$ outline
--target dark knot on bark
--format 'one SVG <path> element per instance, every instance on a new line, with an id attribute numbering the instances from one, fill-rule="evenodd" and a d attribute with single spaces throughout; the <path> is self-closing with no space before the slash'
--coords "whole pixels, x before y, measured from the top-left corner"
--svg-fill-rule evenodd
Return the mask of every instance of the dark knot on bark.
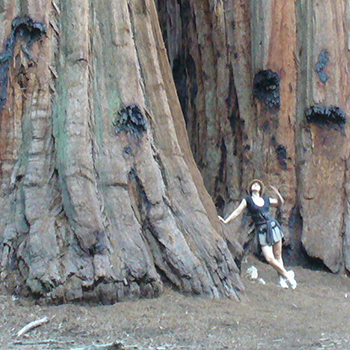
<path id="1" fill-rule="evenodd" d="M 347 121 L 347 118 L 344 112 L 338 107 L 332 106 L 328 107 L 323 105 L 314 105 L 309 108 L 305 110 L 305 116 L 308 123 L 312 123 L 317 125 L 321 127 L 326 126 L 332 129 L 336 130 L 343 129 Z"/>
<path id="2" fill-rule="evenodd" d="M 33 60 L 33 59 L 29 52 L 33 44 L 41 38 L 46 32 L 46 26 L 39 22 L 34 21 L 29 17 L 26 16 L 22 17 L 17 17 L 12 21 L 11 28 L 11 32 L 5 43 L 4 49 L 0 55 L 0 114 L 6 104 L 7 96 L 8 72 L 12 58 L 13 58 L 15 46 L 17 41 L 20 40 L 24 43 L 21 47 L 22 51 L 29 60 Z"/>
<path id="3" fill-rule="evenodd" d="M 260 100 L 264 102 L 266 106 L 270 109 L 280 109 L 280 78 L 278 74 L 269 69 L 267 70 L 262 70 L 257 73 L 254 78 L 253 85 L 253 95 Z"/>
<path id="4" fill-rule="evenodd" d="M 329 77 L 325 71 L 324 70 L 329 60 L 329 52 L 325 49 L 321 51 L 318 58 L 318 62 L 316 63 L 315 70 L 319 77 L 322 82 L 325 83 L 328 81 Z"/>
<path id="5" fill-rule="evenodd" d="M 137 105 L 130 105 L 118 111 L 118 115 L 114 124 L 115 130 L 117 134 L 123 130 L 132 134 L 138 138 L 141 138 L 142 134 L 146 131 L 147 127 L 147 123 L 146 119 L 141 110 Z"/>

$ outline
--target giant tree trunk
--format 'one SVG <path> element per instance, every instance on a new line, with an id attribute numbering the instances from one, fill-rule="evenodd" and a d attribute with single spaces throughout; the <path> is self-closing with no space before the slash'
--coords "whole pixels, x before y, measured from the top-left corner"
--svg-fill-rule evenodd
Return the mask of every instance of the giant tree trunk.
<path id="1" fill-rule="evenodd" d="M 344 265 L 350 271 L 349 257 L 350 257 L 347 207 L 349 202 L 348 185 L 350 130 L 345 118 L 350 113 L 349 88 L 349 68 L 350 58 L 348 38 L 350 29 L 348 21 L 350 6 L 348 1 L 343 2 L 329 3 L 323 0 L 321 8 L 315 1 L 301 1 L 298 7 L 298 17 L 304 20 L 300 36 L 300 73 L 298 85 L 300 93 L 298 110 L 300 131 L 298 141 L 300 184 L 299 197 L 303 222 L 303 231 L 302 242 L 309 255 L 320 259 L 334 272 L 339 271 Z"/>
<path id="2" fill-rule="evenodd" d="M 59 301 L 66 300 L 88 299 L 112 302 L 130 297 L 157 296 L 162 290 L 163 282 L 168 281 L 181 292 L 203 294 L 213 297 L 234 296 L 243 289 L 234 260 L 222 236 L 214 205 L 205 189 L 190 150 L 184 122 L 163 43 L 153 0 L 62 1 L 24 0 L 19 2 L 3 1 L 1 43 L 8 43 L 1 71 L 3 106 L 1 117 L 1 227 L 0 234 L 3 281 L 10 287 L 15 280 L 22 291 Z"/>
<path id="3" fill-rule="evenodd" d="M 169 0 L 164 2 L 159 0 L 157 4 L 164 37 L 168 48 L 169 56 L 179 97 L 184 114 L 192 150 L 196 161 L 203 176 L 206 187 L 213 198 L 220 214 L 227 214 L 232 211 L 241 199 L 243 190 L 255 173 L 250 150 L 251 144 L 245 122 L 253 120 L 254 112 L 251 90 L 252 73 L 251 69 L 250 18 L 249 5 L 247 1 L 218 1 L 210 0 L 198 1 L 194 0 L 186 1 Z M 240 226 L 238 220 L 230 225 L 227 237 L 230 241 L 233 237 L 232 232 L 242 233 L 241 237 L 237 236 L 243 244 L 245 238 L 244 231 L 232 230 L 232 225 Z M 257 129 L 253 126 L 252 133 Z"/>
<path id="4" fill-rule="evenodd" d="M 195 158 L 204 178 L 206 187 L 214 199 L 218 209 L 227 215 L 236 207 L 244 194 L 247 183 L 254 177 L 259 177 L 268 183 L 278 186 L 287 199 L 285 210 L 287 217 L 292 214 L 295 205 L 296 193 L 294 119 L 296 89 L 290 86 L 296 83 L 294 79 L 296 72 L 293 47 L 285 39 L 292 34 L 295 48 L 295 11 L 294 4 L 276 6 L 274 2 L 224 1 L 180 1 L 170 0 L 166 2 L 158 1 L 160 15 L 163 19 L 162 24 L 180 100 L 185 115 L 192 148 Z M 270 98 L 253 85 L 255 75 L 264 77 L 267 71 L 276 76 L 276 96 L 269 105 L 264 102 Z M 232 225 L 240 241 L 244 243 L 247 235 L 237 222 Z M 177 46 L 172 45 L 181 35 L 183 41 Z M 285 101 L 291 100 L 295 103 L 281 104 L 280 100 Z M 278 45 L 269 45 L 278 40 Z M 279 76 L 283 71 L 283 81 Z M 265 89 L 264 81 L 260 89 Z M 285 25 L 279 30 L 282 21 Z"/>
<path id="5" fill-rule="evenodd" d="M 348 75 L 349 61 L 349 1 L 329 2 L 325 1 L 243 0 L 233 1 L 201 0 L 179 1 L 158 1 L 160 17 L 180 100 L 185 116 L 192 149 L 208 190 L 214 199 L 219 211 L 228 215 L 244 195 L 246 183 L 253 177 L 260 177 L 267 183 L 277 186 L 286 199 L 284 223 L 288 243 L 296 260 L 304 250 L 312 258 L 321 259 L 329 269 L 336 272 L 343 266 L 350 270 L 350 242 L 348 204 L 348 180 L 349 134 L 345 116 L 350 113 Z M 232 236 L 237 236 L 243 244 L 248 236 L 236 221 L 232 226 Z"/>

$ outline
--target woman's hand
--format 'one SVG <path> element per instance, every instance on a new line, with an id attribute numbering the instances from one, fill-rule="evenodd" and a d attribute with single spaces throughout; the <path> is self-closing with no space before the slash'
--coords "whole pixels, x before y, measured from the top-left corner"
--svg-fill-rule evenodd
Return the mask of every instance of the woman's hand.
<path id="1" fill-rule="evenodd" d="M 278 190 L 275 186 L 269 185 L 269 186 L 273 191 L 276 195 L 279 195 L 279 191 Z"/>
<path id="2" fill-rule="evenodd" d="M 278 205 L 280 206 L 284 204 L 284 200 L 280 193 L 279 192 L 277 188 L 271 185 L 268 186 L 273 190 L 273 191 L 276 195 L 277 197 Z"/>
<path id="3" fill-rule="evenodd" d="M 240 204 L 231 214 L 226 220 L 219 216 L 218 217 L 221 222 L 225 224 L 227 224 L 233 220 L 239 215 L 240 215 L 247 206 L 247 203 L 245 199 L 243 199 Z"/>

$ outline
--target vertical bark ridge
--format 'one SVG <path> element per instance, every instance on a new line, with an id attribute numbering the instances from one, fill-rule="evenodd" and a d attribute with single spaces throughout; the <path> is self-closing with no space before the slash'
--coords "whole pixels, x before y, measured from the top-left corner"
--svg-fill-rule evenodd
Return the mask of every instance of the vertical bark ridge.
<path id="1" fill-rule="evenodd" d="M 11 108 L 14 104 L 14 91 L 19 88 L 18 84 L 14 83 L 11 91 L 8 87 L 7 81 L 3 81 L 4 77 L 4 72 L 2 72 L 2 85 L 6 84 L 7 87 L 6 91 L 7 103 L 3 108 L 0 121 L 0 174 L 3 180 L 3 190 L 0 197 L 0 204 L 2 212 L 6 212 L 6 208 L 15 208 L 14 204 L 15 196 L 12 190 L 13 186 L 11 183 L 15 177 L 14 173 L 14 169 L 18 169 L 18 148 L 20 144 L 19 132 L 21 125 L 21 118 L 18 113 L 11 113 Z M 6 263 L 11 248 L 12 242 L 15 238 L 14 217 L 5 215 L 0 217 L 0 230 L 5 233 L 0 236 L 0 244 L 4 246 L 4 250 L 0 250 L 1 259 Z M 11 23 L 17 8 L 10 6 L 9 2 L 4 2 L 4 12 L 1 13 L 1 22 L 5 28 L 0 32 L 1 43 L 5 43 L 11 31 Z M 1 54 L 5 50 L 4 45 L 2 45 Z M 8 75 L 12 77 L 12 69 Z M 17 105 L 21 104 L 21 101 L 17 100 Z M 25 231 L 27 231 L 26 223 L 25 226 Z"/>
<path id="2" fill-rule="evenodd" d="M 31 287 L 34 294 L 41 289 L 42 285 L 54 283 L 59 279 L 57 262 L 55 258 L 57 254 L 57 247 L 50 242 L 56 238 L 53 226 L 54 221 L 52 211 L 52 197 L 54 197 L 51 185 L 53 177 L 53 159 L 52 152 L 54 145 L 52 137 L 52 124 L 47 112 L 51 109 L 51 97 L 48 85 L 50 75 L 47 64 L 41 64 L 40 59 L 49 57 L 50 47 L 39 43 L 33 50 L 31 54 L 25 51 L 24 46 L 17 44 L 14 53 L 13 62 L 14 70 L 9 73 L 13 80 L 12 83 L 19 88 L 16 92 L 16 98 L 9 97 L 8 106 L 12 107 L 14 115 L 11 116 L 21 128 L 20 133 L 17 127 L 10 128 L 10 135 L 13 131 L 19 141 L 7 148 L 16 154 L 17 163 L 12 169 L 10 180 L 10 210 L 13 216 L 11 221 L 5 229 L 4 238 L 5 253 L 2 258 L 2 265 L 9 263 L 10 258 L 9 253 L 18 250 L 19 267 L 22 273 L 27 279 L 27 285 Z M 21 120 L 14 117 L 17 113 L 21 114 Z M 42 278 L 42 282 L 38 282 L 37 278 Z M 1 116 L 7 115 L 6 110 Z M 33 264 L 27 264 L 29 259 Z"/>
<path id="3" fill-rule="evenodd" d="M 62 22 L 62 53 L 68 56 L 61 57 L 62 62 L 66 57 L 65 63 L 58 68 L 61 79 L 59 83 L 62 87 L 60 96 L 61 100 L 57 102 L 60 110 L 59 120 L 56 124 L 56 132 L 58 143 L 58 167 L 61 183 L 65 188 L 63 196 L 66 213 L 83 251 L 87 254 L 90 247 L 97 243 L 97 234 L 104 234 L 99 202 L 95 190 L 95 179 L 93 161 L 91 154 L 91 140 L 89 136 L 89 117 L 92 112 L 89 107 L 88 93 L 89 89 L 89 34 L 88 30 L 89 2 L 85 2 L 73 5 L 62 2 L 62 18 L 69 17 L 72 22 Z M 73 22 L 78 30 L 72 31 L 70 27 Z M 74 80 L 76 76 L 80 76 L 79 84 Z M 85 188 L 83 193 L 80 189 Z"/>
<path id="4" fill-rule="evenodd" d="M 133 155 L 141 145 L 131 140 L 122 132 L 117 135 L 113 124 L 118 117 L 118 113 L 123 107 L 136 103 L 142 106 L 142 99 L 139 87 L 139 78 L 136 60 L 136 53 L 131 36 L 129 11 L 126 3 L 112 2 L 114 6 L 108 3 L 94 5 L 94 16 L 99 24 L 99 30 L 95 31 L 93 39 L 94 47 L 93 67 L 94 72 L 107 72 L 96 77 L 97 81 L 94 85 L 94 104 L 96 112 L 96 144 L 98 150 L 96 156 L 96 167 L 98 174 L 98 184 L 107 218 L 108 235 L 112 250 L 109 257 L 115 276 L 116 281 L 122 281 L 121 285 L 116 286 L 120 298 L 129 293 L 135 297 L 144 294 L 145 290 L 149 288 L 153 289 L 147 294 L 155 296 L 161 291 L 159 277 L 154 268 L 152 258 L 142 236 L 141 226 L 137 216 L 138 209 L 133 210 L 134 200 L 130 180 L 134 175 L 134 166 Z M 124 70 L 119 69 L 116 62 L 127 61 L 127 65 Z M 103 17 L 106 11 L 113 14 L 109 19 Z M 100 40 L 102 34 L 111 40 Z M 120 14 L 123 14 L 124 21 L 120 21 Z M 110 42 L 114 42 L 116 44 L 111 47 Z M 130 95 L 130 90 L 135 93 Z"/>
<path id="5" fill-rule="evenodd" d="M 155 73 L 151 74 L 147 73 L 160 68 L 155 66 L 152 70 L 150 65 L 145 64 L 141 66 L 150 68 L 144 73 L 147 96 L 151 97 L 149 101 L 149 108 L 155 112 L 153 115 L 155 122 L 156 129 L 154 135 L 157 145 L 160 145 L 159 155 L 165 165 L 165 169 L 171 169 L 175 176 L 169 179 L 168 176 L 167 193 L 174 209 L 176 207 L 178 225 L 181 225 L 181 232 L 185 232 L 186 240 L 190 245 L 193 253 L 197 258 L 205 256 L 204 261 L 209 262 L 205 268 L 199 265 L 197 269 L 204 270 L 199 273 L 205 280 L 202 284 L 208 294 L 208 287 L 213 283 L 208 283 L 207 279 L 211 277 L 214 278 L 214 286 L 220 286 L 219 279 L 215 281 L 216 275 L 216 268 L 211 263 L 211 257 L 215 256 L 222 262 L 223 266 L 220 266 L 218 273 L 222 279 L 233 276 L 237 271 L 228 250 L 225 251 L 227 260 L 223 262 L 221 259 L 225 259 L 225 255 L 220 258 L 216 246 L 223 239 L 210 229 L 208 230 L 211 226 L 201 202 L 197 199 L 196 188 L 191 177 L 189 175 L 188 168 L 181 153 L 168 154 L 168 149 L 164 150 L 161 146 L 166 143 L 161 140 L 163 135 L 169 135 L 168 133 L 162 134 L 156 130 L 164 124 L 159 122 L 159 118 L 169 118 L 169 111 L 168 106 L 173 104 L 168 103 L 167 91 L 162 85 L 157 93 L 157 97 L 152 98 L 152 91 L 158 91 L 152 87 L 153 83 L 159 85 L 159 81 L 168 81 L 165 77 L 160 76 Z M 162 45 L 162 41 L 159 41 L 160 36 L 160 32 L 159 28 L 153 28 L 154 37 L 146 37 L 142 34 L 151 32 L 147 30 L 135 34 L 135 39 L 138 44 L 137 47 L 142 48 L 147 45 Z M 195 227 L 183 220 L 190 211 L 196 218 L 196 227 Z M 213 288 L 209 293 L 216 296 L 227 292 L 220 289 Z M 153 59 L 152 62 L 166 62 L 166 56 L 159 59 Z M 152 51 L 159 52 L 159 56 L 163 54 L 164 50 Z M 184 202 L 191 202 L 191 208 L 187 206 Z M 231 285 L 230 294 L 235 294 Z M 148 59 L 140 55 L 140 60 Z M 203 226 L 199 224 L 200 228 L 197 227 L 200 222 L 204 222 Z M 151 6 L 151 12 L 156 10 Z M 212 239 L 217 240 L 218 243 L 214 243 Z M 181 207 L 177 204 L 181 202 Z M 213 250 L 208 248 L 213 246 Z M 140 13 L 142 18 L 144 14 Z M 178 146 L 173 149 L 177 150 Z M 164 72 L 163 68 L 160 72 Z"/>
<path id="6" fill-rule="evenodd" d="M 231 193 L 229 202 L 224 206 L 223 215 L 227 215 L 235 209 L 244 195 L 247 184 L 256 173 L 257 166 L 255 158 L 256 157 L 254 143 L 256 129 L 250 127 L 256 124 L 256 109 L 253 103 L 252 92 L 252 84 L 254 72 L 252 70 L 252 56 L 251 27 L 250 23 L 251 17 L 251 11 L 250 6 L 247 2 L 241 1 L 233 2 L 227 1 L 223 1 L 224 11 L 223 11 L 226 39 L 227 54 L 229 62 L 230 72 L 232 72 L 231 85 L 230 87 L 231 99 L 236 102 L 232 104 L 231 111 L 233 118 L 231 122 L 231 127 L 234 131 L 236 148 L 233 152 L 234 156 L 231 159 L 227 158 L 227 166 L 232 165 L 231 178 L 226 181 L 231 185 L 229 189 Z M 232 230 L 236 233 L 235 237 L 242 243 L 246 240 L 247 234 L 242 228 L 238 220 Z M 230 235 L 229 240 L 231 241 L 233 235 Z"/>

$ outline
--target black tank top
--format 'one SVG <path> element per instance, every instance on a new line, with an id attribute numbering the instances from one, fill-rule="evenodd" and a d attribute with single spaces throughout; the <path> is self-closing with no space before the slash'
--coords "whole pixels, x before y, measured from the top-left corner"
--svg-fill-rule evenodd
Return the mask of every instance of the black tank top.
<path id="1" fill-rule="evenodd" d="M 270 201 L 268 197 L 263 197 L 264 202 L 264 206 L 260 206 L 256 205 L 251 196 L 246 196 L 245 199 L 247 203 L 247 208 L 249 213 L 253 220 L 256 225 L 260 225 L 265 223 L 270 220 L 274 218 L 272 216 L 270 213 Z"/>

